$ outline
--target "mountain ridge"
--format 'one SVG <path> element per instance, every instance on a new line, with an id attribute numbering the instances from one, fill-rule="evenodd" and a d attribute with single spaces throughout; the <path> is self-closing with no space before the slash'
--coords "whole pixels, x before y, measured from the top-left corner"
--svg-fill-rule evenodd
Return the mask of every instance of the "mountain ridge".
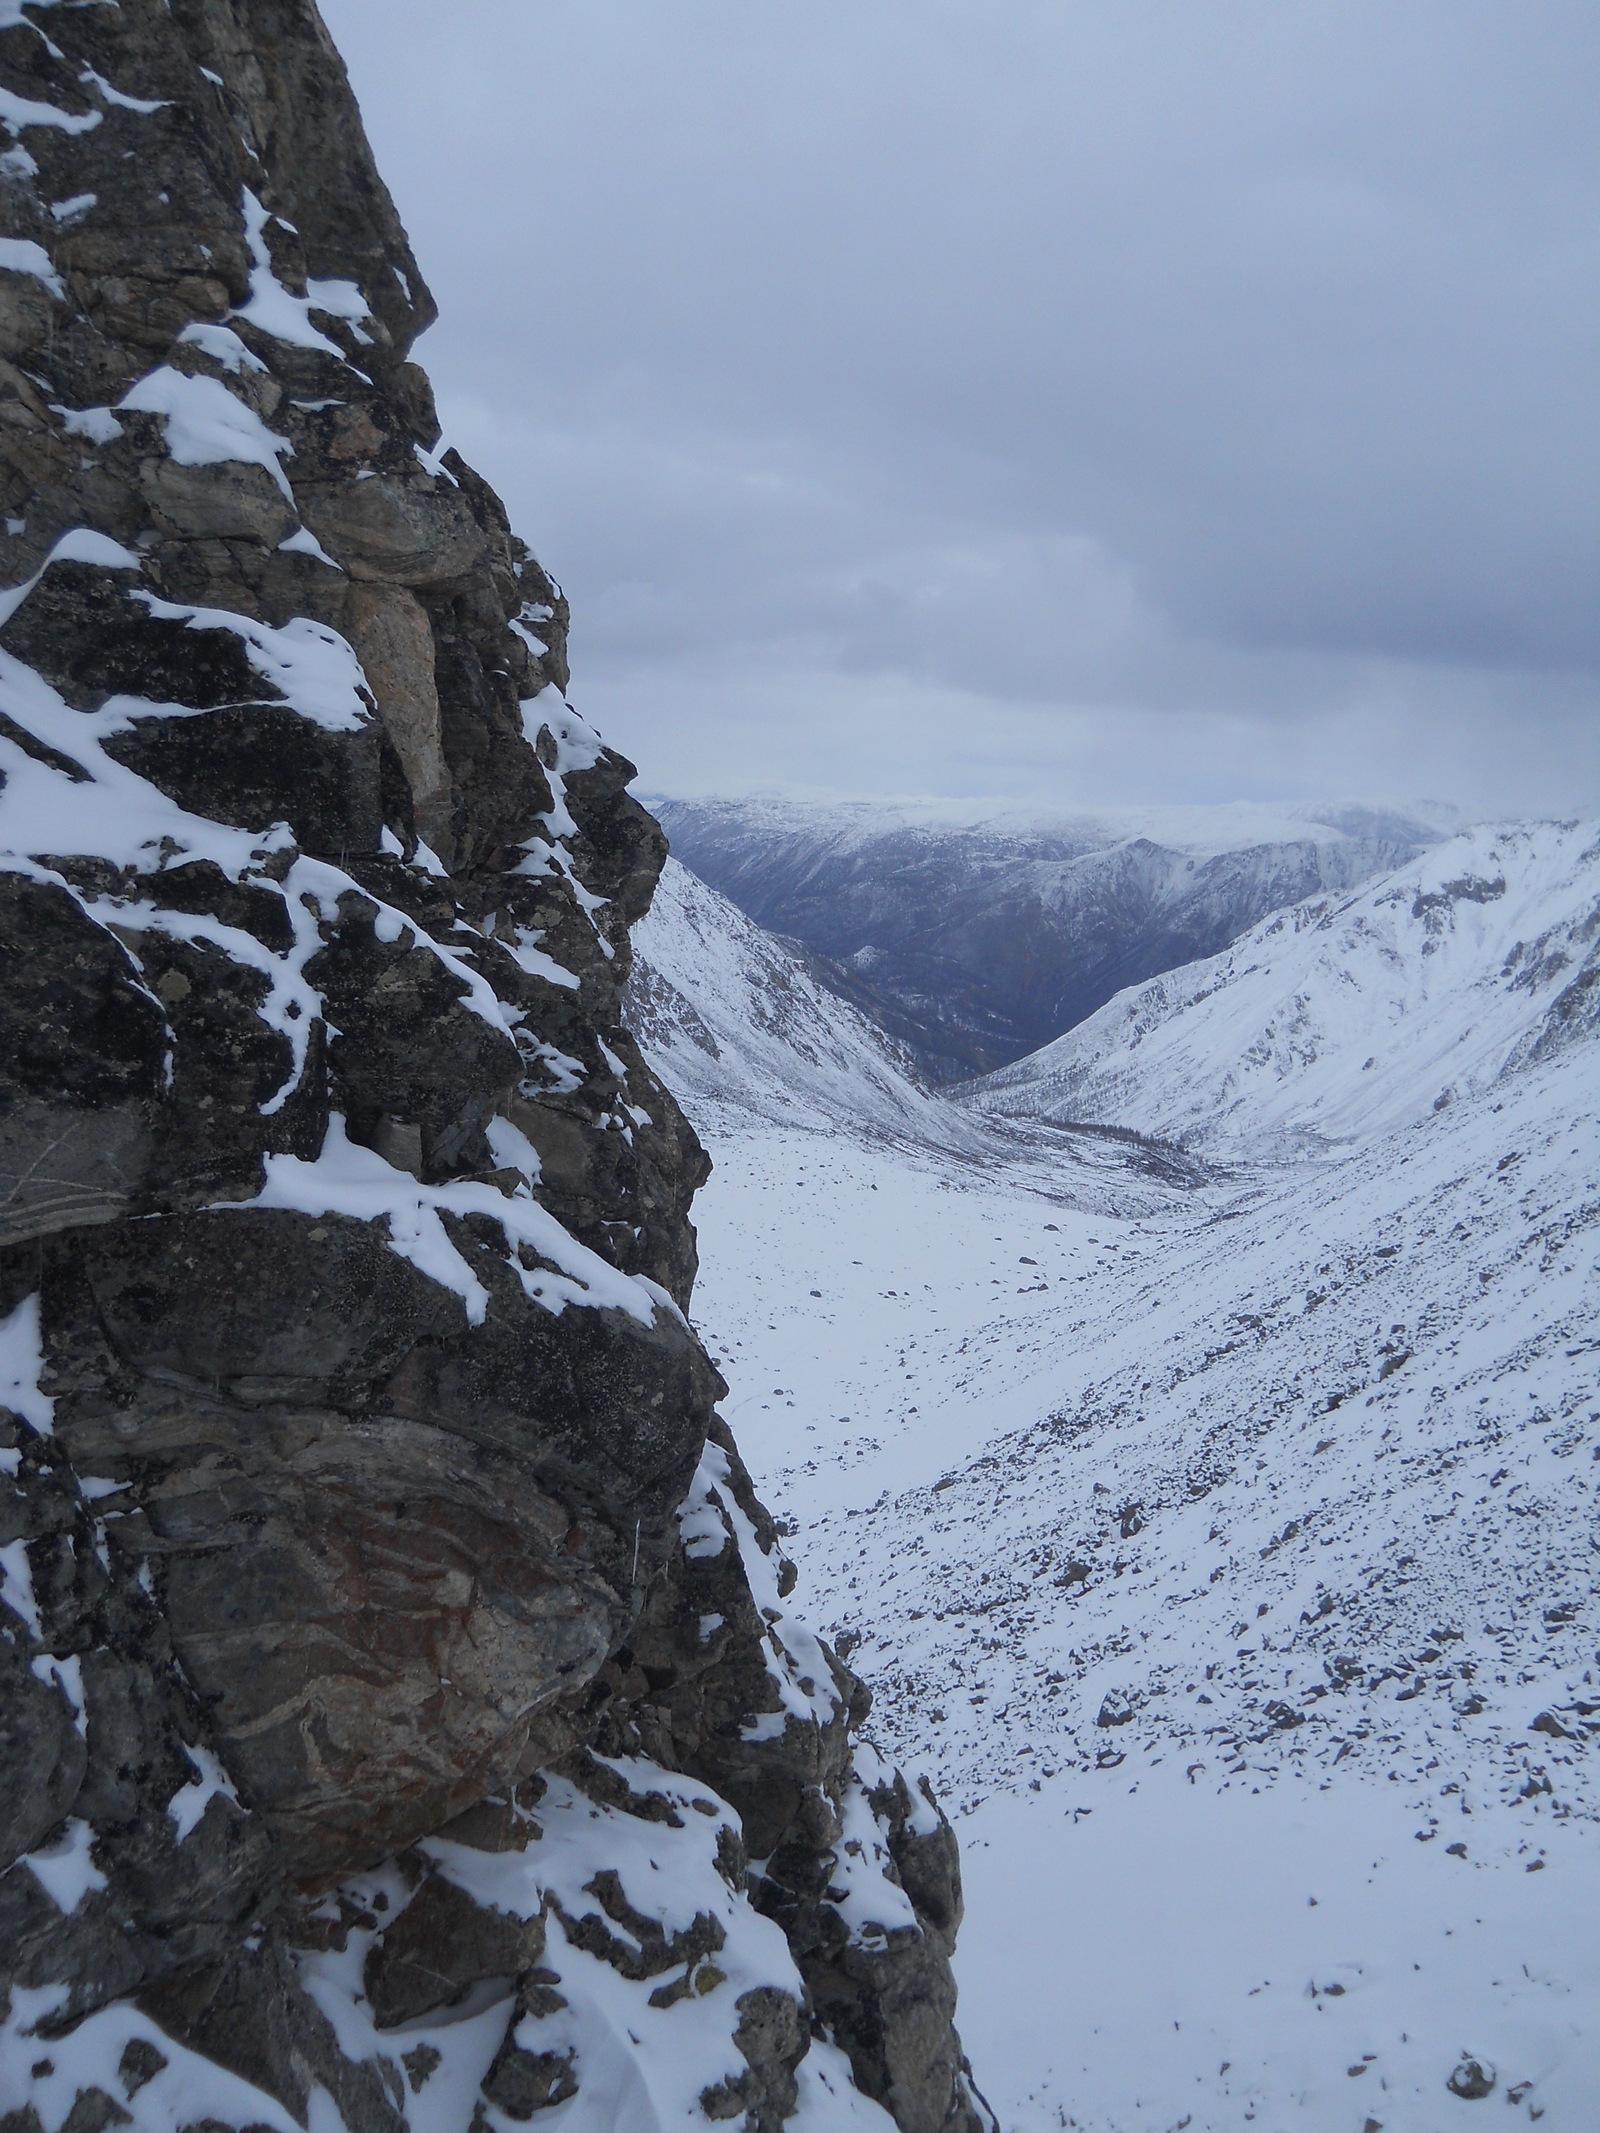
<path id="1" fill-rule="evenodd" d="M 1440 834 L 1436 822 L 1367 809 L 1299 810 L 1258 806 L 1054 816 L 1037 810 L 662 799 L 656 803 L 677 857 L 769 931 L 797 938 L 830 960 L 834 988 L 871 1014 L 915 1055 L 923 1075 L 936 1082 L 964 1079 L 1022 1057 L 1090 1015 L 1123 986 L 1216 951 L 1262 916 L 1317 890 L 1347 887 L 1413 855 Z"/>
<path id="2" fill-rule="evenodd" d="M 1124 992 L 1053 1045 L 960 1091 L 961 1102 L 1017 1117 L 1118 1123 L 1217 1154 L 1329 1148 L 1438 1109 L 1594 1027 L 1600 1004 L 1600 825 L 1551 822 L 1482 827 L 1440 843 L 1422 858 L 1343 895 L 1312 897 L 1266 919 L 1223 952 Z"/>
<path id="3" fill-rule="evenodd" d="M 921 1083 L 909 1053 L 837 991 L 832 970 L 805 945 L 768 934 L 680 863 L 668 857 L 651 911 L 635 933 L 635 963 L 623 1001 L 630 1027 L 653 1058 L 670 1063 L 672 1083 L 708 1107 L 735 1105 L 741 1113 L 786 1122 L 943 1137 L 956 1123 Z"/>

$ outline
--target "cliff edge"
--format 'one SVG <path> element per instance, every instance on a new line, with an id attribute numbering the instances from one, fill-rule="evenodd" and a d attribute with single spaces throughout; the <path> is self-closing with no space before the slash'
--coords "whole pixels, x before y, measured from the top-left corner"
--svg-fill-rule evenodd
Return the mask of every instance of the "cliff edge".
<path id="1" fill-rule="evenodd" d="M 952 2023 L 957 1846 L 934 1800 L 855 1739 L 868 1693 L 785 1606 L 795 1575 L 714 1407 L 722 1386 L 686 1316 L 697 1263 L 688 1207 L 707 1159 L 621 1020 L 631 925 L 648 909 L 667 843 L 626 787 L 635 773 L 565 702 L 567 604 L 482 479 L 440 443 L 429 384 L 408 349 L 435 313 L 312 0 L 0 0 L 0 923 L 0 2133 L 248 2127 L 429 2133 L 524 2124 L 643 2128 L 682 2118 L 830 2126 L 891 2115 L 905 2133 L 981 2126 Z"/>

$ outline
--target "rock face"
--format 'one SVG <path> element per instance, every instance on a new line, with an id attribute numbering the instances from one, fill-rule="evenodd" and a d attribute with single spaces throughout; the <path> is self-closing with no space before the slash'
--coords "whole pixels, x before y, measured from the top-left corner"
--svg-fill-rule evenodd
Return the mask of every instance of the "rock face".
<path id="1" fill-rule="evenodd" d="M 960 1885 L 954 1838 L 933 1801 L 854 1740 L 868 1693 L 783 1607 L 794 1576 L 713 1406 L 722 1387 L 686 1317 L 697 1262 L 687 1210 L 707 1159 L 621 1020 L 631 924 L 647 910 L 667 847 L 621 760 L 565 703 L 567 605 L 480 478 L 439 444 L 429 385 L 407 350 L 434 313 L 312 0 L 8 0 L 0 9 L 0 577 L 0 1390 L 0 2127 L 11 2133 L 199 2123 L 501 2126 L 569 2105 L 583 2126 L 633 2123 L 641 2103 L 765 2128 L 888 2110 L 906 2133 L 980 2124 L 951 2021 Z"/>

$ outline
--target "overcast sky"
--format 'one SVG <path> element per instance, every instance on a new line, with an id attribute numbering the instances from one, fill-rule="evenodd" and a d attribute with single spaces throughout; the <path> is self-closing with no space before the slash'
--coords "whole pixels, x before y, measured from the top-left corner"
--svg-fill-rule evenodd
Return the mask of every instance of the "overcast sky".
<path id="1" fill-rule="evenodd" d="M 1023 796 L 1049 804 L 1205 799 L 1440 798 L 1473 812 L 1600 809 L 1600 18 L 1593 0 L 804 0 L 322 0 L 442 318 L 417 351 L 434 376 L 447 434 L 495 485 L 574 605 L 572 701 L 640 763 L 646 789 Z"/>

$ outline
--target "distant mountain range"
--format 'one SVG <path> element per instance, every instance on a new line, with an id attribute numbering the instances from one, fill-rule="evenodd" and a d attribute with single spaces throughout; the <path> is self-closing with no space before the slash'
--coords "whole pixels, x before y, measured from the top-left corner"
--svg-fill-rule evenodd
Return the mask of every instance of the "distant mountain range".
<path id="1" fill-rule="evenodd" d="M 930 1082 L 960 1081 L 1021 1059 L 1087 1019 L 1119 990 L 1217 953 L 1269 913 L 1321 892 L 1341 893 L 1412 858 L 1446 832 L 1436 816 L 1358 808 L 1307 811 L 1247 805 L 1075 816 L 1002 809 L 973 813 L 939 806 L 653 799 L 677 858 L 764 928 L 802 943 L 822 959 L 814 973 L 900 1040 Z"/>

